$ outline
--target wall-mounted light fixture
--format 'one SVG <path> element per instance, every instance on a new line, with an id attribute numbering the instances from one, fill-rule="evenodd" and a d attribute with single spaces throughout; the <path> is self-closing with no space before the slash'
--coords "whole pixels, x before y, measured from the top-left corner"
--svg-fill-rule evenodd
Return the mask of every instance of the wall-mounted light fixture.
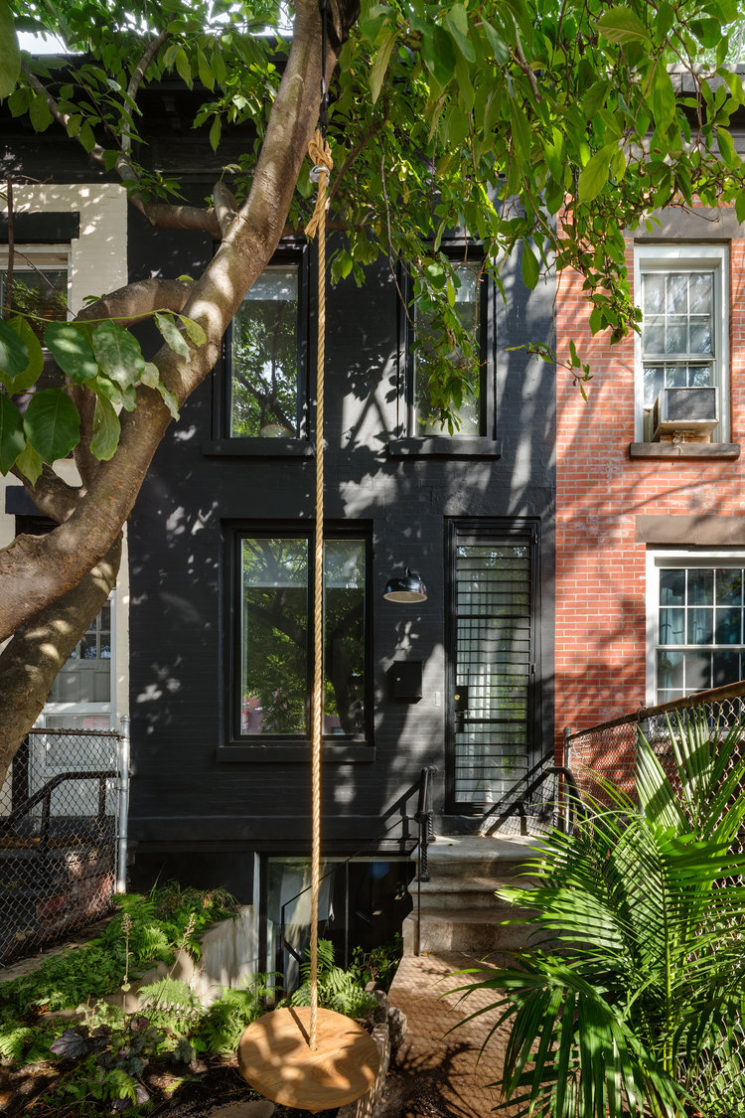
<path id="1" fill-rule="evenodd" d="M 426 588 L 420 576 L 412 572 L 407 566 L 404 576 L 392 576 L 387 583 L 384 592 L 384 598 L 390 601 L 401 603 L 419 603 L 427 600 Z"/>

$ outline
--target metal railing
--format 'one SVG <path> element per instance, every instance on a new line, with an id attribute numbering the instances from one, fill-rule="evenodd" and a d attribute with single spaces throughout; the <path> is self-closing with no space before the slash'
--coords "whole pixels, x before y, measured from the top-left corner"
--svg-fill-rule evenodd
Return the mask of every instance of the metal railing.
<path id="1" fill-rule="evenodd" d="M 123 889 L 126 860 L 126 818 L 128 794 L 128 737 L 126 723 L 121 733 L 92 730 L 33 729 L 18 751 L 0 794 L 0 964 L 5 965 L 12 960 L 60 940 L 70 932 L 90 924 L 111 910 L 113 894 Z"/>
<path id="2" fill-rule="evenodd" d="M 384 834 L 387 838 L 395 827 L 402 827 L 401 842 L 410 855 L 417 848 L 417 883 L 429 880 L 427 865 L 427 846 L 434 841 L 433 819 L 434 815 L 431 797 L 431 779 L 438 771 L 433 765 L 422 769 L 419 781 L 408 789 L 401 797 L 398 806 L 405 803 L 417 793 L 417 807 L 413 817 L 404 811 L 385 830 Z M 345 870 L 345 906 L 343 956 L 343 966 L 347 967 L 350 961 L 349 944 L 349 914 L 348 909 L 350 864 L 364 854 L 362 849 L 353 854 L 332 864 L 320 878 L 321 885 L 341 868 Z M 299 966 L 304 962 L 304 953 L 290 942 L 287 933 L 287 912 L 289 908 L 295 909 L 299 900 L 310 891 L 311 886 L 307 885 L 284 902 L 280 909 L 279 934 L 279 947 L 290 955 Z M 413 821 L 417 826 L 417 839 L 408 835 L 408 824 Z M 319 934 L 323 935 L 328 928 L 329 918 L 319 921 Z"/>

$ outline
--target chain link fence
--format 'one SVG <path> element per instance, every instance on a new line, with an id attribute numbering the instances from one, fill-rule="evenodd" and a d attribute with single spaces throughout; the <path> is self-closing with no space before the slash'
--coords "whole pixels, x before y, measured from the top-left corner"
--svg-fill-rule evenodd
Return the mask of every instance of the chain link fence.
<path id="1" fill-rule="evenodd" d="M 93 730 L 34 729 L 17 752 L 0 795 L 0 965 L 29 954 L 100 918 L 111 910 L 114 891 L 123 887 L 128 786 L 128 734 Z"/>
<path id="2" fill-rule="evenodd" d="M 684 727 L 688 720 L 703 710 L 710 728 L 724 732 L 734 725 L 743 724 L 743 739 L 740 747 L 745 757 L 745 680 L 734 684 L 703 692 L 672 702 L 649 708 L 577 732 L 565 731 L 565 763 L 573 772 L 581 794 L 603 800 L 603 790 L 596 777 L 612 782 L 633 797 L 638 743 L 640 731 L 647 738 L 669 775 L 673 777 L 673 769 L 668 725 L 676 726 L 679 718 Z"/>

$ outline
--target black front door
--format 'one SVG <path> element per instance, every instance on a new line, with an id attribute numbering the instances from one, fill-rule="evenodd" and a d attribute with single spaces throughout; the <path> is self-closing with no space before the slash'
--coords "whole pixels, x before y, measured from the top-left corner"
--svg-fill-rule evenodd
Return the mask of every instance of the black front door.
<path id="1" fill-rule="evenodd" d="M 537 532 L 534 525 L 518 521 L 450 521 L 448 690 L 447 809 L 450 813 L 472 812 L 506 800 L 525 776 L 531 764 L 534 743 L 535 687 L 535 576 Z"/>

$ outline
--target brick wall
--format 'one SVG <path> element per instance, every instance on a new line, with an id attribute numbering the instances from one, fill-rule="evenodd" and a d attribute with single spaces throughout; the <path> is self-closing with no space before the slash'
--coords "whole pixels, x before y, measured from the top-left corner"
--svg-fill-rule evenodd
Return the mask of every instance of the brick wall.
<path id="1" fill-rule="evenodd" d="M 557 369 L 556 729 L 558 750 L 565 725 L 576 730 L 630 711 L 646 702 L 646 545 L 636 542 L 636 515 L 656 514 L 739 516 L 745 507 L 745 460 L 630 459 L 628 447 L 634 440 L 634 337 L 611 347 L 605 334 L 592 339 L 588 326 L 589 308 L 582 298 L 581 279 L 573 272 L 559 276 L 556 317 L 557 347 L 560 359 L 568 353 L 568 341 L 573 338 L 583 361 L 590 362 L 592 375 L 586 403 L 566 370 Z M 729 243 L 731 443 L 739 443 L 745 436 L 745 240 L 733 240 Z M 633 277 L 633 241 L 627 241 L 628 274 Z"/>

